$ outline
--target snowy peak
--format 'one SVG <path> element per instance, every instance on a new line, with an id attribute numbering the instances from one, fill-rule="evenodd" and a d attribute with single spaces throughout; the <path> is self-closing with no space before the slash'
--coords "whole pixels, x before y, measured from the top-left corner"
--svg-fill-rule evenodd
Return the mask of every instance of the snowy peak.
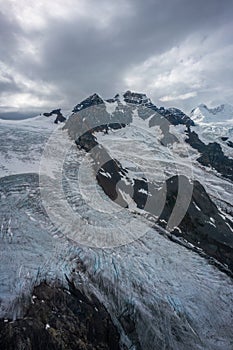
<path id="1" fill-rule="evenodd" d="M 195 123 L 200 124 L 218 123 L 222 123 L 228 121 L 232 123 L 233 123 L 233 106 L 229 104 L 222 104 L 214 108 L 209 108 L 204 104 L 200 104 L 198 107 L 192 110 L 190 115 L 191 119 L 193 119 Z"/>
<path id="2" fill-rule="evenodd" d="M 104 103 L 104 100 L 96 93 L 94 93 L 94 94 L 90 96 L 78 104 L 74 107 L 73 112 L 75 113 L 83 109 L 87 108 L 91 106 L 102 104 Z"/>
<path id="3" fill-rule="evenodd" d="M 116 94 L 113 98 L 111 98 L 104 100 L 96 93 L 87 98 L 75 106 L 72 113 L 77 113 L 82 111 L 87 108 L 96 106 L 101 104 L 101 114 L 105 116 L 105 123 L 112 122 L 111 119 L 114 114 L 116 118 L 120 118 L 121 122 L 126 123 L 123 117 L 122 121 L 122 111 L 127 117 L 127 121 L 129 121 L 128 114 L 129 110 L 139 112 L 142 119 L 146 119 L 154 113 L 157 113 L 164 117 L 168 120 L 170 124 L 175 125 L 183 124 L 189 126 L 194 125 L 194 122 L 184 113 L 180 110 L 176 108 L 169 108 L 167 109 L 163 107 L 158 108 L 151 100 L 147 95 L 143 93 L 133 92 L 128 90 L 128 91 L 121 93 Z M 145 113 L 145 108 L 147 108 L 147 113 Z M 97 113 L 96 109 L 94 113 Z M 133 117 L 134 113 L 131 113 Z"/>
<path id="4" fill-rule="evenodd" d="M 74 113 L 78 112 L 86 108 L 93 106 L 102 104 L 106 104 L 106 107 L 109 107 L 109 104 L 112 103 L 123 104 L 127 103 L 141 105 L 145 105 L 152 104 L 150 99 L 146 96 L 146 94 L 128 91 L 125 92 L 121 94 L 117 94 L 112 98 L 105 100 L 100 97 L 97 93 L 95 93 L 84 100 L 75 106 L 73 110 Z"/>
<path id="5" fill-rule="evenodd" d="M 129 103 L 138 104 L 144 104 L 151 103 L 151 101 L 147 96 L 147 95 L 142 93 L 132 92 L 128 90 L 123 95 L 125 102 Z"/>

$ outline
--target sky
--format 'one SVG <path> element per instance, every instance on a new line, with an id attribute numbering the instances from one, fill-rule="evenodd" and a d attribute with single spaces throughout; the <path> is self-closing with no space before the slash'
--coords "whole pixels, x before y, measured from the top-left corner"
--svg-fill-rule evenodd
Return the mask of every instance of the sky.
<path id="1" fill-rule="evenodd" d="M 233 104 L 233 0 L 227 0 L 71 0 L 0 0 L 0 111 L 45 111 L 57 108 L 70 109 L 83 99 L 96 92 L 104 98 L 113 97 L 116 93 L 128 90 L 146 93 L 157 106 L 177 107 L 188 113 L 201 102 L 211 107 L 224 103 Z"/>

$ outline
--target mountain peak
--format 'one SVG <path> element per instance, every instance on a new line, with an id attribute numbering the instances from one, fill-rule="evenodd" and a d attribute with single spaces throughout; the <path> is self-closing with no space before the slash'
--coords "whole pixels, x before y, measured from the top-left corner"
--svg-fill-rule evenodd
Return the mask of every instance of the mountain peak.
<path id="1" fill-rule="evenodd" d="M 92 106 L 101 105 L 105 106 L 106 112 L 110 115 L 118 109 L 124 109 L 126 104 L 133 105 L 132 108 L 139 108 L 144 107 L 148 108 L 148 110 L 156 112 L 167 119 L 172 125 L 177 125 L 181 124 L 189 126 L 194 125 L 194 122 L 184 113 L 180 110 L 176 108 L 169 108 L 167 109 L 163 107 L 158 108 L 151 100 L 145 93 L 133 92 L 129 90 L 125 92 L 116 94 L 113 98 L 105 99 L 101 98 L 96 92 L 75 106 L 72 113 L 76 113 L 84 109 Z"/>
<path id="2" fill-rule="evenodd" d="M 76 113 L 77 112 L 83 109 L 87 108 L 91 106 L 102 104 L 104 103 L 104 100 L 96 93 L 93 94 L 75 106 L 72 112 Z"/>
<path id="3" fill-rule="evenodd" d="M 198 107 L 192 110 L 190 116 L 197 124 L 221 123 L 228 121 L 231 122 L 233 121 L 233 106 L 229 104 L 222 104 L 213 108 L 209 108 L 207 105 L 203 104 L 199 104 Z"/>
<path id="4" fill-rule="evenodd" d="M 133 92 L 129 90 L 123 94 L 123 95 L 125 102 L 136 104 L 146 104 L 151 102 L 147 95 L 143 93 Z"/>

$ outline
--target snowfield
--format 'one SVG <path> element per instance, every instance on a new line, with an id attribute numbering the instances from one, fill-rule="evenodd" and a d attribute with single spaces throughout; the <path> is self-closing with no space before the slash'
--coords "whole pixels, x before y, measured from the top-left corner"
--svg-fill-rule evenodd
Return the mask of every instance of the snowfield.
<path id="1" fill-rule="evenodd" d="M 21 173 L 39 172 L 39 164 L 44 145 L 50 134 L 57 127 L 61 127 L 54 124 L 54 118 L 48 118 L 41 116 L 36 116 L 36 117 L 28 119 L 13 121 L 15 120 L 6 120 L 0 119 L 0 177 Z"/>
<path id="2" fill-rule="evenodd" d="M 196 125 L 194 130 L 199 136 L 202 141 L 207 144 L 210 142 L 218 142 L 221 146 L 225 155 L 233 158 L 233 148 L 228 146 L 226 142 L 233 142 L 233 106 L 228 104 L 222 105 L 212 109 L 210 109 L 206 106 L 202 104 L 195 109 L 191 113 L 191 117 L 194 121 Z"/>

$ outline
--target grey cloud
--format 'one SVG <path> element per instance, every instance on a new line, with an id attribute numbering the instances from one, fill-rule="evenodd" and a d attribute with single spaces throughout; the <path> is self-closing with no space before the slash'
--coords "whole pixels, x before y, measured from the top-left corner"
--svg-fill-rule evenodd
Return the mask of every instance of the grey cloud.
<path id="1" fill-rule="evenodd" d="M 127 88 L 124 78 L 132 68 L 142 65 L 145 60 L 167 53 L 173 46 L 181 47 L 186 39 L 196 34 L 203 39 L 202 46 L 206 45 L 204 40 L 231 22 L 231 15 L 233 8 L 232 1 L 206 0 L 208 1 L 165 0 L 161 1 L 149 0 L 144 1 L 134 0 L 128 2 L 127 15 L 121 14 L 119 8 L 119 15 L 114 17 L 106 27 L 97 26 L 92 17 L 48 18 L 47 27 L 39 32 L 34 30 L 29 32 L 17 26 L 16 22 L 5 19 L 5 23 L 2 28 L 4 35 L 9 36 L 11 44 L 5 46 L 3 60 L 17 54 L 19 40 L 24 38 L 37 47 L 40 58 L 40 62 L 26 53 L 20 53 L 18 60 L 14 60 L 14 69 L 24 76 L 38 82 L 43 81 L 50 84 L 54 84 L 58 90 L 56 94 L 48 91 L 48 101 L 54 100 L 54 104 L 62 99 L 67 107 L 77 103 L 80 99 L 93 92 L 98 92 L 105 97 L 110 97 L 120 90 Z M 186 109 L 193 107 L 192 103 L 202 102 L 208 94 L 202 90 L 208 88 L 208 81 L 203 88 L 197 89 L 197 97 L 176 102 Z M 170 95 L 175 92 L 172 86 L 158 92 L 151 92 L 146 83 L 141 89 L 150 94 L 156 99 L 164 95 Z M 231 43 L 231 33 L 226 31 L 223 42 L 212 45 L 211 50 L 217 50 Z M 217 69 L 221 68 L 221 75 L 227 79 L 228 97 L 231 81 L 227 68 L 224 72 L 224 56 Z M 219 79 L 218 72 L 212 71 L 207 74 L 211 90 L 211 82 Z M 201 46 L 196 46 L 196 56 L 197 61 L 203 54 Z M 180 83 L 180 91 L 176 85 L 177 95 L 182 95 L 186 85 Z M 98 3 L 91 1 L 91 8 L 94 12 Z M 145 83 L 151 73 L 145 70 Z M 100 1 L 105 7 L 112 2 Z M 18 37 L 16 41 L 15 35 L 18 30 Z M 46 93 L 41 95 L 46 99 Z M 200 57 L 197 57 L 200 50 Z"/>
<path id="2" fill-rule="evenodd" d="M 13 61 L 17 52 L 18 48 L 18 36 L 22 34 L 22 30 L 15 20 L 13 20 L 9 13 L 9 17 L 5 14 L 0 11 L 0 44 L 1 42 L 0 49 L 0 60 Z"/>
<path id="3" fill-rule="evenodd" d="M 0 82 L 0 90 L 2 93 L 13 92 L 20 92 L 20 89 L 16 82 L 14 81 L 13 77 L 7 74 L 5 74 L 5 80 L 1 81 Z"/>

